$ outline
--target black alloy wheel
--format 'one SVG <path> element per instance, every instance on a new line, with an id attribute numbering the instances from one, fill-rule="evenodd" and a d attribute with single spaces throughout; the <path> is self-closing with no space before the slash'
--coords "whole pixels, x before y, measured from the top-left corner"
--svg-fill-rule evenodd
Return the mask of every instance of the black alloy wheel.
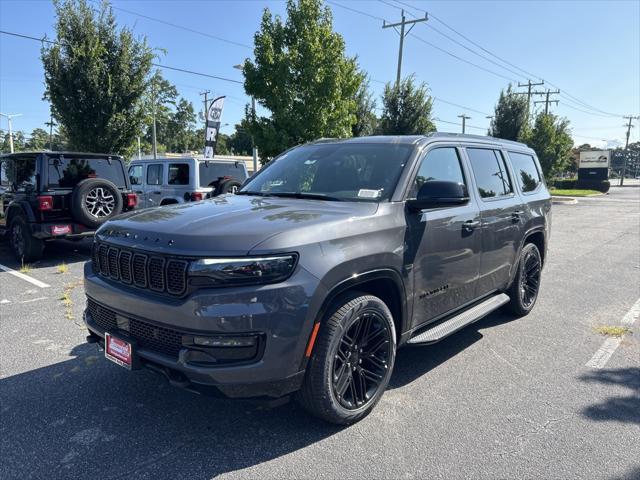
<path id="1" fill-rule="evenodd" d="M 396 332 L 393 317 L 387 305 L 380 298 L 361 292 L 354 291 L 343 294 L 334 301 L 323 318 L 319 320 L 319 331 L 306 367 L 305 378 L 301 389 L 297 394 L 297 399 L 306 410 L 324 420 L 335 424 L 344 425 L 355 423 L 370 413 L 381 398 L 389 382 L 393 369 L 396 350 Z"/>
<path id="2" fill-rule="evenodd" d="M 387 322 L 375 311 L 366 311 L 361 313 L 342 336 L 334 356 L 332 390 L 341 406 L 349 410 L 357 409 L 363 406 L 374 397 L 387 373 L 389 356 L 391 355 L 391 333 Z"/>
<path id="3" fill-rule="evenodd" d="M 520 292 L 522 303 L 525 308 L 530 308 L 536 300 L 540 286 L 541 266 L 539 254 L 536 252 L 529 250 L 523 258 L 523 272 L 521 276 L 520 287 Z"/>

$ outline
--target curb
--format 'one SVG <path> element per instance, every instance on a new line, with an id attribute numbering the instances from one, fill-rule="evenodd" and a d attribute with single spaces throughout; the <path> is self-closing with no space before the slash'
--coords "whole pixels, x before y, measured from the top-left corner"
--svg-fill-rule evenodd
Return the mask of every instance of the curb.
<path id="1" fill-rule="evenodd" d="M 577 204 L 578 202 L 577 198 L 573 197 L 557 196 L 553 196 L 551 197 L 552 201 L 552 204 L 561 205 L 570 205 Z"/>

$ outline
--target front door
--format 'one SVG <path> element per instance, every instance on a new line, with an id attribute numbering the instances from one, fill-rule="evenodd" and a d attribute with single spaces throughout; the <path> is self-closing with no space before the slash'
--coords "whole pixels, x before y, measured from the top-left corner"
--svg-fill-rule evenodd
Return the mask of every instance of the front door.
<path id="1" fill-rule="evenodd" d="M 154 207 L 160 205 L 162 198 L 162 187 L 164 183 L 164 164 L 147 164 L 146 181 L 144 187 L 144 193 L 145 207 Z"/>
<path id="2" fill-rule="evenodd" d="M 482 254 L 477 292 L 479 296 L 498 290 L 504 289 L 508 284 L 512 265 L 515 260 L 521 237 L 523 206 L 519 196 L 515 194 L 512 180 L 508 172 L 502 152 L 496 149 L 484 148 L 465 148 L 472 168 L 480 202 L 482 225 Z"/>
<path id="3" fill-rule="evenodd" d="M 465 204 L 446 208 L 426 209 L 416 213 L 407 212 L 407 221 L 409 232 L 408 247 L 413 260 L 406 263 L 413 263 L 414 285 L 414 311 L 412 324 L 413 328 L 472 301 L 476 296 L 475 287 L 478 276 L 480 261 L 481 235 L 479 209 L 473 197 Z M 469 188 L 468 175 L 461 161 L 461 152 L 456 146 L 438 146 L 429 150 L 423 158 L 409 193 L 409 198 L 414 198 L 422 184 L 431 180 L 446 181 L 453 181 L 465 184 Z"/>

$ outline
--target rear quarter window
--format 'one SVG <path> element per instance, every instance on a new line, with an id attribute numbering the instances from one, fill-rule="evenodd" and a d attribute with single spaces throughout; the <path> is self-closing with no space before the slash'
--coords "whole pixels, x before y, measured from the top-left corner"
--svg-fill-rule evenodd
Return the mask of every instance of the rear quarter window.
<path id="1" fill-rule="evenodd" d="M 97 178 L 107 180 L 113 183 L 120 188 L 125 188 L 127 184 L 123 165 L 119 159 L 85 158 L 62 158 L 48 158 L 48 183 L 50 188 L 73 188 L 80 182 L 88 178 Z"/>
<path id="2" fill-rule="evenodd" d="M 523 193 L 533 192 L 538 188 L 542 181 L 541 176 L 533 156 L 527 154 L 512 152 L 508 152 L 513 168 L 515 177 Z"/>

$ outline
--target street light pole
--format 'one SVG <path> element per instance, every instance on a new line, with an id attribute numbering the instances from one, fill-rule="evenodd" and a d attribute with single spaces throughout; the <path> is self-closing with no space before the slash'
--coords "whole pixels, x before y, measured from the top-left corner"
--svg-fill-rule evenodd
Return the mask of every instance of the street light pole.
<path id="1" fill-rule="evenodd" d="M 255 140 L 253 135 L 251 135 L 252 148 L 253 166 L 253 173 L 256 173 L 258 169 L 257 164 L 258 166 L 258 150 L 256 145 Z M 252 96 L 250 96 L 251 100 L 252 115 L 252 119 L 255 119 L 256 115 L 256 111 L 255 98 Z M 243 70 L 243 64 L 237 64 L 232 67 L 241 71 Z"/>
<path id="2" fill-rule="evenodd" d="M 22 116 L 22 114 L 5 114 L 0 112 L 0 116 L 3 116 L 7 118 L 8 122 L 9 139 L 10 147 L 10 153 L 14 153 L 14 147 L 12 129 L 12 118 L 15 117 Z"/>

